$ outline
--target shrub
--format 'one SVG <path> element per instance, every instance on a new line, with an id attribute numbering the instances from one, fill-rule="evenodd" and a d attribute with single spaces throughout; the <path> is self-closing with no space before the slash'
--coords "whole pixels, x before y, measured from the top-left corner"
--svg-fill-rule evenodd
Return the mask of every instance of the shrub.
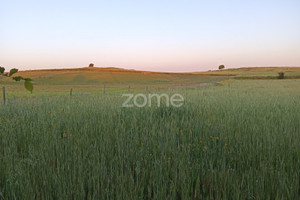
<path id="1" fill-rule="evenodd" d="M 280 72 L 279 71 L 278 76 L 279 74 L 278 79 L 284 79 L 284 72 Z"/>
<path id="2" fill-rule="evenodd" d="M 226 67 L 224 65 L 220 65 L 219 68 L 219 70 L 224 69 Z"/>
<path id="3" fill-rule="evenodd" d="M 94 67 L 94 65 L 95 64 L 91 63 L 90 62 L 89 67 Z"/>
<path id="4" fill-rule="evenodd" d="M 33 88 L 32 80 L 33 81 L 31 78 L 25 78 L 21 76 L 16 76 L 12 77 L 12 75 L 16 74 L 18 71 L 18 69 L 14 68 L 9 71 L 10 72 L 5 72 L 5 68 L 0 66 L 0 76 L 11 77 L 12 79 L 12 80 L 16 81 L 20 81 L 24 80 L 24 85 L 26 90 L 30 91 L 32 94 Z"/>

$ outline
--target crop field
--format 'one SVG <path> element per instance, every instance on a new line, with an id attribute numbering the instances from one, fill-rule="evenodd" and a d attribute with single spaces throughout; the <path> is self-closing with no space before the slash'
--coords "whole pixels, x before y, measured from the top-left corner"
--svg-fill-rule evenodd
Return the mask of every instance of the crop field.
<path id="1" fill-rule="evenodd" d="M 72 98 L 67 94 L 71 85 L 36 84 L 37 95 L 25 94 L 20 85 L 5 83 L 11 99 L 6 105 L 0 105 L 0 199 L 300 199 L 300 79 L 268 80 L 237 80 L 220 77 L 208 77 L 204 80 L 195 77 L 187 82 L 181 81 L 186 77 L 179 75 L 167 84 L 175 85 L 177 77 L 181 76 L 179 82 L 191 87 L 174 88 L 153 86 L 153 79 L 143 79 L 142 83 L 136 82 L 137 87 L 132 89 L 133 94 L 145 92 L 145 85 L 149 86 L 149 92 L 172 94 L 181 94 L 184 98 L 184 104 L 180 107 L 169 106 L 163 101 L 161 106 L 129 107 L 122 107 L 124 99 L 121 94 L 127 92 L 127 85 L 135 82 L 132 78 L 122 86 L 116 84 L 114 93 L 110 90 L 105 94 L 101 85 L 83 84 L 71 82 L 78 85 L 77 89 L 86 93 L 80 93 L 75 90 Z M 220 84 L 201 87 L 192 86 L 195 83 L 207 82 L 207 79 Z"/>

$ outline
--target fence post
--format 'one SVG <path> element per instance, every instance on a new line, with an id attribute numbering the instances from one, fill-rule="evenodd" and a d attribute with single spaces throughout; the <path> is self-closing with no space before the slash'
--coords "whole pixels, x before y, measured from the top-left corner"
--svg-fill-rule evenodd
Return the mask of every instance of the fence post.
<path id="1" fill-rule="evenodd" d="M 3 85 L 3 103 L 6 104 L 6 98 L 5 87 Z"/>
<path id="2" fill-rule="evenodd" d="M 103 94 L 106 94 L 106 85 L 104 83 L 103 88 Z"/>
<path id="3" fill-rule="evenodd" d="M 129 84 L 128 91 L 129 93 L 131 88 Z"/>
<path id="4" fill-rule="evenodd" d="M 72 91 L 73 91 L 71 87 L 70 92 L 70 96 L 72 99 Z"/>

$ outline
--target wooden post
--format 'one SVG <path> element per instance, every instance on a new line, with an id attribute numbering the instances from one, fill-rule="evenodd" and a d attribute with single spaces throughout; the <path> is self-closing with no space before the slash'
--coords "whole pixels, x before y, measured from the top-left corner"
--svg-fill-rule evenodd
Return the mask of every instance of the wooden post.
<path id="1" fill-rule="evenodd" d="M 103 88 L 103 94 L 106 94 L 106 85 L 104 83 Z"/>
<path id="2" fill-rule="evenodd" d="M 3 87 L 3 103 L 6 104 L 6 98 L 5 87 Z"/>
<path id="3" fill-rule="evenodd" d="M 72 91 L 73 91 L 71 87 L 70 92 L 70 96 L 72 99 Z"/>

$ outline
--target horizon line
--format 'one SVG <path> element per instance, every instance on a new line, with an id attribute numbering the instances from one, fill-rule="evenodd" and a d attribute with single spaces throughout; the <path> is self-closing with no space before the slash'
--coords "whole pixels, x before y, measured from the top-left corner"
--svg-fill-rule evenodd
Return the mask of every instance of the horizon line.
<path id="1" fill-rule="evenodd" d="M 172 71 L 160 71 L 142 70 L 140 68 L 140 70 L 132 68 L 115 67 L 111 66 L 100 67 L 98 66 L 90 67 L 86 66 L 88 67 L 73 67 L 67 68 L 69 67 L 63 68 L 41 68 L 31 69 L 19 70 L 20 72 L 31 71 L 49 71 L 54 70 L 54 71 L 78 69 L 109 69 L 109 68 L 122 70 L 127 71 L 145 72 L 160 73 L 193 73 L 202 72 L 217 71 L 221 71 L 218 69 L 205 70 L 193 71 L 176 71 L 178 72 Z M 238 67 L 232 67 L 226 68 L 221 70 L 222 71 L 236 69 L 259 68 L 300 68 L 300 64 L 299 66 L 256 66 Z"/>

